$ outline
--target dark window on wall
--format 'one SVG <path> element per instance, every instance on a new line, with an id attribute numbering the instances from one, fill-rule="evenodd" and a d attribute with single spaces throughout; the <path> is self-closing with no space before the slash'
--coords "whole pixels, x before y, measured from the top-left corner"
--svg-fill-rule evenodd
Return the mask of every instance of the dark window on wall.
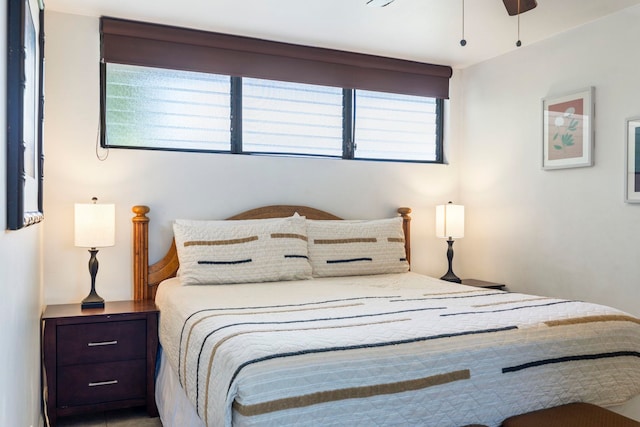
<path id="1" fill-rule="evenodd" d="M 443 100 L 448 98 L 448 82 L 451 75 L 450 67 L 302 46 L 130 21 L 101 18 L 101 144 L 106 147 L 276 155 L 316 156 L 352 159 L 428 162 L 442 163 Z"/>

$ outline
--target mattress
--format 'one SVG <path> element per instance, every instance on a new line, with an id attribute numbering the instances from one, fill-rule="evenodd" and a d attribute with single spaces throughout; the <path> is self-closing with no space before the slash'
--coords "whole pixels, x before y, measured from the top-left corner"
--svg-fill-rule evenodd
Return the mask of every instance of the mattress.
<path id="1" fill-rule="evenodd" d="M 208 426 L 305 425 L 418 425 L 443 427 L 479 423 L 497 427 L 507 416 L 579 400 L 604 406 L 621 404 L 640 392 L 640 320 L 616 309 L 595 304 L 457 285 L 410 272 L 401 274 L 316 279 L 301 281 L 208 286 L 181 286 L 177 278 L 162 282 L 155 300 L 160 309 L 160 341 L 170 366 L 203 423 Z"/>

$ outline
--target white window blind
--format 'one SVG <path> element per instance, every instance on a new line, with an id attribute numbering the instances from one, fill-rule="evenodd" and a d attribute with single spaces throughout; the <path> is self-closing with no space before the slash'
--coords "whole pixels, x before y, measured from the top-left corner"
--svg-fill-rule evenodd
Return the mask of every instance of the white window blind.
<path id="1" fill-rule="evenodd" d="M 106 137 L 105 145 L 116 147 L 157 148 L 164 149 L 229 151 L 230 143 L 230 76 L 118 64 L 114 63 L 106 63 L 105 103 Z"/>
<path id="2" fill-rule="evenodd" d="M 355 129 L 354 133 L 355 149 L 354 159 L 373 159 L 423 161 L 432 161 L 436 160 L 438 142 L 437 133 L 437 102 L 436 98 L 359 90 L 355 91 Z"/>
<path id="3" fill-rule="evenodd" d="M 242 146 L 244 152 L 332 156 L 342 157 L 343 120 L 342 115 L 342 88 L 250 78 L 242 78 Z"/>

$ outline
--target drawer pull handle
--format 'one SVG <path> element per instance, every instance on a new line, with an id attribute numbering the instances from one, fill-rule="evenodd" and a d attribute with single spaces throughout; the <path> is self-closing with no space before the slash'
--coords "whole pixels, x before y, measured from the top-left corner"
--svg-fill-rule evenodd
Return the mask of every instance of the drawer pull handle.
<path id="1" fill-rule="evenodd" d="M 87 385 L 90 387 L 102 386 L 109 385 L 114 385 L 118 383 L 118 380 L 113 380 L 109 381 L 97 382 L 92 382 Z"/>
<path id="2" fill-rule="evenodd" d="M 88 345 L 90 347 L 102 346 L 111 345 L 115 345 L 119 342 L 116 340 L 112 340 L 114 341 L 95 342 L 89 342 Z"/>

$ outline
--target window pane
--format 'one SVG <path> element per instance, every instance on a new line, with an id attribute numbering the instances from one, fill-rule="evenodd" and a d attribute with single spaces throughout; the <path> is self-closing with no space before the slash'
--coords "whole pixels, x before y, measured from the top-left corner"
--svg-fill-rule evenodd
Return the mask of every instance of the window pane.
<path id="1" fill-rule="evenodd" d="M 437 103 L 435 98 L 356 90 L 355 97 L 355 141 L 356 145 L 355 158 L 366 159 L 406 160 L 415 161 L 435 161 L 437 145 L 437 120 L 436 109 Z"/>
<path id="2" fill-rule="evenodd" d="M 230 77 L 219 75 L 116 64 L 106 63 L 106 145 L 113 146 L 230 151 Z"/>
<path id="3" fill-rule="evenodd" d="M 342 89 L 322 86 L 248 78 L 243 78 L 242 99 L 243 106 L 242 115 L 243 125 L 242 143 L 244 152 L 295 154 L 342 156 Z"/>

